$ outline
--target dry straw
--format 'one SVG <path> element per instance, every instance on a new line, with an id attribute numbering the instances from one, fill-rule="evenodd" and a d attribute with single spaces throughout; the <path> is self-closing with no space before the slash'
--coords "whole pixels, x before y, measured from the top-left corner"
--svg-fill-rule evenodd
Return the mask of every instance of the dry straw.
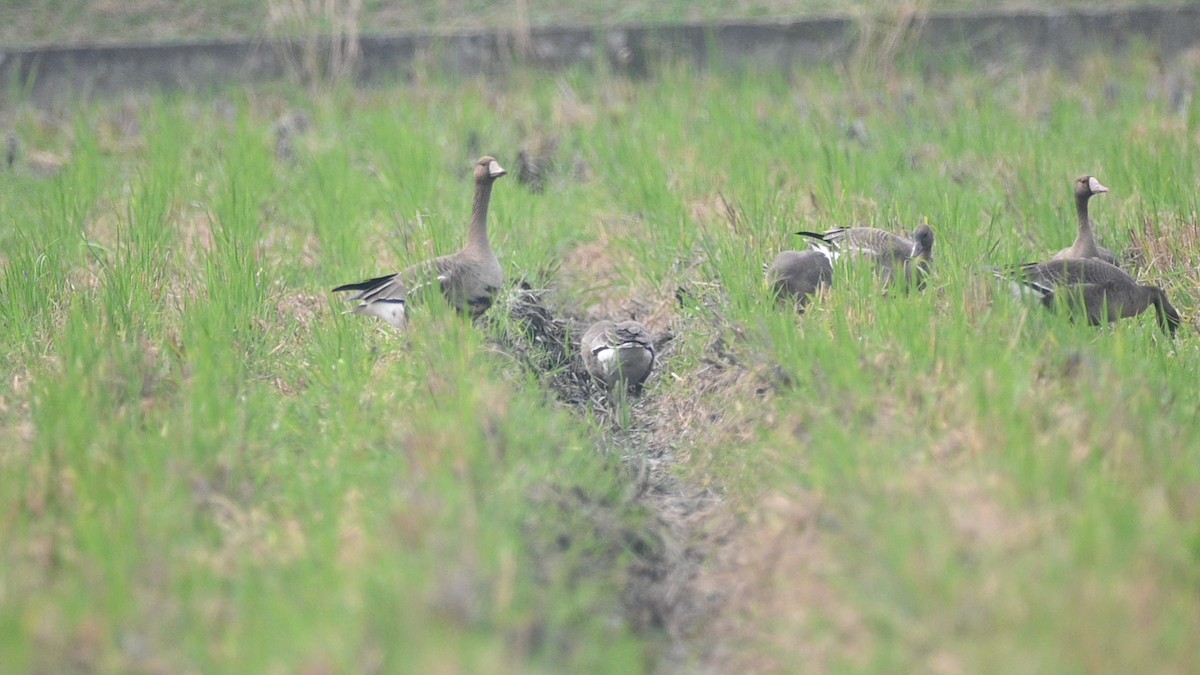
<path id="1" fill-rule="evenodd" d="M 353 76 L 361 57 L 360 35 L 361 31 L 362 0 L 267 0 L 267 33 L 275 43 L 290 76 L 300 82 L 312 87 L 334 83 Z"/>

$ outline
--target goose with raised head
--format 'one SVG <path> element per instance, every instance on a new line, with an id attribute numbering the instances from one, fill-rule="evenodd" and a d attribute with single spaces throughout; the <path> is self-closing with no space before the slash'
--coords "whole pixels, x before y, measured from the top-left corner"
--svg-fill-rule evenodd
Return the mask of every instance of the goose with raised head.
<path id="1" fill-rule="evenodd" d="M 865 227 L 836 228 L 820 233 L 801 231 L 796 233 L 810 239 L 810 245 L 819 245 L 848 256 L 870 258 L 884 272 L 884 285 L 888 285 L 901 273 L 905 281 L 923 290 L 933 263 L 934 232 L 928 224 L 922 224 L 914 232 L 911 238 L 898 235 L 878 228 Z"/>
<path id="2" fill-rule="evenodd" d="M 1102 260 L 1112 265 L 1118 265 L 1118 259 L 1114 253 L 1097 245 L 1089 216 L 1089 200 L 1095 195 L 1109 192 L 1109 189 L 1102 184 L 1092 175 L 1079 177 L 1075 182 L 1074 191 L 1078 224 L 1078 234 L 1072 246 L 1062 250 L 1053 256 L 1052 260 L 1091 258 Z"/>
<path id="3" fill-rule="evenodd" d="M 655 358 L 653 338 L 643 324 L 633 320 L 618 322 L 603 320 L 592 325 L 581 338 L 581 353 L 587 372 L 610 392 L 622 384 L 626 388 L 638 391 L 652 370 Z"/>
<path id="4" fill-rule="evenodd" d="M 1030 263 L 1011 268 L 991 270 L 996 276 L 1014 283 L 1018 295 L 1035 294 L 1044 306 L 1053 309 L 1061 297 L 1071 314 L 1083 314 L 1091 325 L 1099 325 L 1138 315 L 1153 306 L 1159 326 L 1170 335 L 1174 335 L 1182 321 L 1179 313 L 1169 301 L 1165 292 L 1160 287 L 1139 284 L 1127 273 L 1115 266 L 1095 258 L 1054 260 L 1040 263 Z"/>
<path id="5" fill-rule="evenodd" d="M 412 296 L 422 289 L 436 282 L 443 296 L 460 312 L 477 318 L 489 308 L 503 283 L 503 271 L 490 243 L 487 226 L 488 209 L 493 182 L 507 173 L 493 157 L 485 156 L 477 161 L 474 168 L 475 191 L 472 217 L 466 245 L 458 252 L 416 264 L 399 273 L 333 288 L 334 292 L 357 292 L 349 299 L 361 302 L 350 312 L 379 317 L 397 328 L 404 328 L 407 322 L 407 304 Z"/>
<path id="6" fill-rule="evenodd" d="M 786 251 L 779 253 L 766 270 L 766 281 L 778 300 L 789 299 L 795 302 L 800 311 L 804 310 L 811 298 L 822 288 L 831 288 L 833 277 L 833 263 L 836 259 L 836 253 L 826 246 L 814 243 L 814 249 L 803 251 Z"/>

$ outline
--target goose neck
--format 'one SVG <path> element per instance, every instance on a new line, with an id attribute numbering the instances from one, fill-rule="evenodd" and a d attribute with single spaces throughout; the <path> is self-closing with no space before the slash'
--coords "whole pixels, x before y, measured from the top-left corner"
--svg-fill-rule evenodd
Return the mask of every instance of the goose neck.
<path id="1" fill-rule="evenodd" d="M 1090 195 L 1080 194 L 1076 194 L 1076 207 L 1080 233 L 1090 237 L 1092 233 L 1089 215 L 1088 206 Z"/>
<path id="2" fill-rule="evenodd" d="M 1179 314 L 1167 299 L 1165 293 L 1159 288 L 1151 286 L 1141 288 L 1144 301 L 1154 307 L 1157 321 L 1161 329 L 1173 338 L 1181 321 Z"/>
<path id="3" fill-rule="evenodd" d="M 492 188 L 492 181 L 482 180 L 476 183 L 470 231 L 468 237 L 468 247 L 481 250 L 486 250 L 490 249 L 487 227 L 488 210 Z"/>

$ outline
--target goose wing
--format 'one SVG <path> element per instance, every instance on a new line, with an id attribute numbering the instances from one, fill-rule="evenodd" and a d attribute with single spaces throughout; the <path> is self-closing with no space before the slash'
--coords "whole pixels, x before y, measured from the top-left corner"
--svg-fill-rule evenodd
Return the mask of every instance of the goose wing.
<path id="1" fill-rule="evenodd" d="M 581 340 L 583 348 L 604 364 L 611 358 L 617 349 L 642 348 L 653 354 L 654 350 L 653 339 L 649 332 L 639 323 L 635 321 L 616 323 L 609 321 L 600 321 L 590 327 Z"/>
<path id="2" fill-rule="evenodd" d="M 607 333 L 606 338 L 614 348 L 623 348 L 640 347 L 647 350 L 653 354 L 654 348 L 652 336 L 642 324 L 634 321 L 626 321 L 614 325 Z"/>
<path id="3" fill-rule="evenodd" d="M 846 229 L 844 236 L 851 246 L 860 251 L 884 258 L 904 260 L 914 256 L 917 250 L 916 243 L 911 239 L 876 228 L 859 227 Z"/>
<path id="4" fill-rule="evenodd" d="M 1019 266 L 1015 271 L 1020 278 L 1053 286 L 1075 284 L 1098 284 L 1121 283 L 1137 284 L 1135 280 L 1120 268 L 1096 258 L 1076 258 L 1055 260 L 1039 263 L 1030 263 Z"/>
<path id="5" fill-rule="evenodd" d="M 818 250 L 826 251 L 818 242 L 834 248 L 837 252 L 868 256 L 880 259 L 906 259 L 915 255 L 916 245 L 912 240 L 880 229 L 867 227 L 852 227 L 848 228 L 836 228 L 820 233 L 802 231 L 797 233 L 808 238 L 811 246 Z"/>
<path id="6" fill-rule="evenodd" d="M 355 283 L 342 285 L 334 288 L 332 292 L 343 292 L 358 291 L 348 299 L 360 301 L 364 304 L 377 301 L 395 301 L 402 302 L 406 300 L 408 288 L 401 278 L 401 274 L 390 274 Z"/>

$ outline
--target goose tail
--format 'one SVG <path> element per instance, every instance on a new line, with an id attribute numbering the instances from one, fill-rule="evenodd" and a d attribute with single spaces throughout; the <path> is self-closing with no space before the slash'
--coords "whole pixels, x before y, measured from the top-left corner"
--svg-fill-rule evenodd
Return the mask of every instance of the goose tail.
<path id="1" fill-rule="evenodd" d="M 1018 299 L 1034 296 L 1044 302 L 1052 301 L 1055 290 L 1053 286 L 1038 281 L 1025 278 L 1021 276 L 1021 267 L 1013 268 L 990 266 L 984 269 L 997 278 L 1008 283 L 1014 297 Z"/>
<path id="2" fill-rule="evenodd" d="M 799 231 L 794 234 L 805 237 L 810 248 L 824 255 L 832 265 L 840 257 L 841 251 L 838 245 L 826 238 L 826 235 L 818 233 L 806 231 Z"/>
<path id="3" fill-rule="evenodd" d="M 379 318 L 398 329 L 404 329 L 407 323 L 406 306 L 404 300 L 376 300 L 360 304 L 344 312 L 349 314 L 371 316 Z"/>
<path id="4" fill-rule="evenodd" d="M 828 243 L 828 241 L 825 234 L 808 231 L 799 231 L 794 234 L 813 240 Z"/>
<path id="5" fill-rule="evenodd" d="M 374 289 L 388 282 L 396 276 L 395 274 L 390 274 L 355 283 L 341 285 L 332 289 L 332 292 L 369 291 Z"/>

